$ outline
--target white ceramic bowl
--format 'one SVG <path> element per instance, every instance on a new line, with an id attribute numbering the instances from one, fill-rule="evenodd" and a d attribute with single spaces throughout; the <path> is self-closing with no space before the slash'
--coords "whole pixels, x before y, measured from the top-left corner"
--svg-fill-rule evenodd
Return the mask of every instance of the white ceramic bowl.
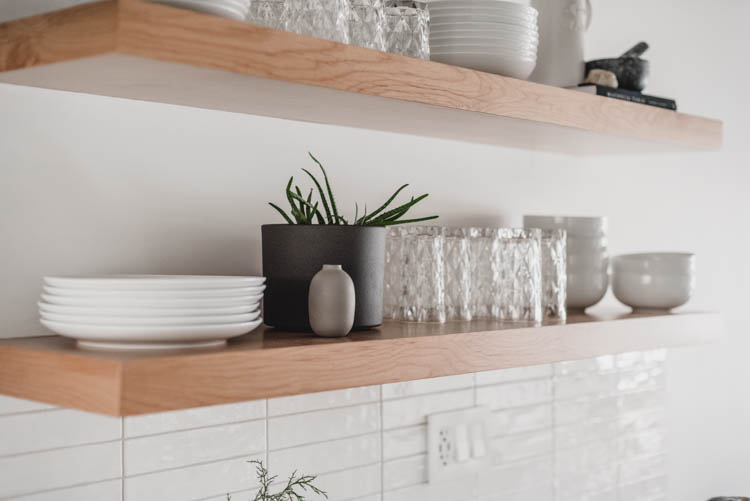
<path id="1" fill-rule="evenodd" d="M 609 282 L 608 268 L 604 267 L 599 269 L 587 269 L 583 270 L 567 269 L 567 289 L 566 306 L 568 310 L 575 311 L 581 311 L 590 306 L 597 304 L 605 295 Z"/>
<path id="2" fill-rule="evenodd" d="M 578 217 L 525 215 L 523 218 L 524 227 L 529 228 L 554 229 L 565 229 L 570 237 L 600 237 L 605 235 L 607 230 L 607 221 L 606 217 Z"/>
<path id="3" fill-rule="evenodd" d="M 523 23 L 537 23 L 537 16 L 535 12 L 513 12 L 506 9 L 502 9 L 481 5 L 473 5 L 464 7 L 455 5 L 448 7 L 436 7 L 431 5 L 429 8 L 431 16 L 436 14 L 440 17 L 468 13 L 485 16 L 501 16 L 516 20 Z"/>
<path id="4" fill-rule="evenodd" d="M 651 254 L 636 254 L 617 256 L 613 258 L 612 275 L 612 287 L 615 297 L 624 304 L 631 307 L 634 311 L 643 310 L 669 310 L 685 304 L 690 298 L 695 288 L 694 265 L 694 255 L 682 253 L 655 253 Z"/>
<path id="5" fill-rule="evenodd" d="M 488 30 L 480 29 L 476 30 L 466 29 L 458 29 L 456 30 L 430 31 L 430 38 L 478 38 L 494 40 L 503 40 L 517 43 L 538 44 L 539 39 L 535 33 L 531 32 L 524 34 L 513 32 L 507 32 L 503 30 Z"/>
<path id="6" fill-rule="evenodd" d="M 430 48 L 435 48 L 463 46 L 474 46 L 503 49 L 507 51 L 516 51 L 520 53 L 528 53 L 535 57 L 537 53 L 537 47 L 535 44 L 512 42 L 514 41 L 488 39 L 480 38 L 455 37 L 453 38 L 430 38 Z"/>
<path id="7" fill-rule="evenodd" d="M 489 54 L 516 59 L 527 59 L 536 62 L 537 55 L 535 50 L 526 50 L 507 48 L 495 45 L 488 45 L 474 44 L 470 45 L 462 44 L 447 44 L 435 46 L 430 45 L 431 55 L 462 54 L 472 53 L 485 54 Z"/>
<path id="8" fill-rule="evenodd" d="M 538 24 L 534 21 L 529 21 L 522 18 L 497 14 L 493 15 L 478 13 L 473 13 L 470 11 L 450 13 L 430 13 L 430 20 L 432 24 L 433 20 L 438 26 L 445 24 L 452 24 L 464 22 L 477 22 L 495 24 L 505 24 L 522 28 L 529 30 L 538 32 Z"/>
<path id="9" fill-rule="evenodd" d="M 486 53 L 468 52 L 466 53 L 459 53 L 431 54 L 431 60 L 456 66 L 460 66 L 482 71 L 525 80 L 530 76 L 536 65 L 536 58 L 523 58 L 500 53 Z"/>
<path id="10" fill-rule="evenodd" d="M 449 21 L 442 23 L 435 21 L 430 23 L 430 34 L 445 34 L 459 31 L 471 31 L 481 33 L 492 33 L 518 37 L 520 39 L 539 38 L 538 29 L 535 27 L 527 27 L 504 23 L 496 23 L 476 21 L 471 21 L 455 22 Z"/>

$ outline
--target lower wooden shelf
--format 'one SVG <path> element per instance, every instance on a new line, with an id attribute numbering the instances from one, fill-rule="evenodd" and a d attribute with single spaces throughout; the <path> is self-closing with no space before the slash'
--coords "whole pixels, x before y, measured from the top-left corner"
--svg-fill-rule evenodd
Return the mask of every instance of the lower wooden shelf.
<path id="1" fill-rule="evenodd" d="M 123 416 L 425 378 L 588 358 L 601 355 L 656 348 L 706 343 L 717 340 L 722 335 L 723 324 L 719 313 L 681 313 L 677 314 L 622 314 L 573 316 L 566 322 L 537 326 L 481 321 L 423 324 L 388 322 L 376 330 L 353 333 L 346 338 L 326 339 L 303 333 L 280 332 L 266 327 L 231 341 L 227 347 L 197 351 L 170 351 L 139 353 L 83 351 L 77 348 L 74 341 L 57 336 L 0 340 L 0 393 L 99 413 Z"/>

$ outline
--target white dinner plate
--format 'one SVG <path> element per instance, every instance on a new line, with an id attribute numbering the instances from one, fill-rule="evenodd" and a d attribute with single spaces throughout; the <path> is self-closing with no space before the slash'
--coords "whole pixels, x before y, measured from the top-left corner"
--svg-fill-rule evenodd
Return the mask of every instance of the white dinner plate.
<path id="1" fill-rule="evenodd" d="M 502 33 L 481 32 L 463 31 L 455 31 L 444 33 L 431 33 L 429 37 L 430 41 L 437 40 L 443 40 L 450 41 L 456 39 L 470 39 L 493 42 L 500 42 L 517 45 L 525 46 L 538 47 L 538 39 L 529 37 L 519 37 L 511 35 L 506 35 Z"/>
<path id="2" fill-rule="evenodd" d="M 117 326 L 129 326 L 133 325 L 144 326 L 173 326 L 235 324 L 253 321 L 260 317 L 260 309 L 255 312 L 233 315 L 196 316 L 180 317 L 140 317 L 86 316 L 40 312 L 41 318 L 49 321 L 73 324 L 87 324 Z"/>
<path id="3" fill-rule="evenodd" d="M 262 298 L 262 294 L 232 297 L 208 298 L 132 298 L 110 297 L 70 297 L 42 294 L 41 298 L 46 303 L 58 305 L 78 306 L 90 308 L 99 306 L 121 308 L 143 307 L 162 308 L 206 308 L 240 306 L 245 306 L 259 302 Z"/>
<path id="4" fill-rule="evenodd" d="M 434 45 L 430 44 L 431 54 L 477 53 L 485 53 L 515 59 L 531 60 L 536 61 L 537 57 L 536 51 L 505 48 L 496 45 L 484 44 L 471 44 L 473 45 L 464 44 Z"/>
<path id="5" fill-rule="evenodd" d="M 171 298 L 175 299 L 188 298 L 212 298 L 246 296 L 260 294 L 264 291 L 265 285 L 249 287 L 245 287 L 214 289 L 194 289 L 172 290 L 107 290 L 73 289 L 48 286 L 44 285 L 43 290 L 47 294 L 64 297 L 112 298 L 134 299 L 147 298 Z"/>
<path id="6" fill-rule="evenodd" d="M 44 284 L 49 286 L 70 289 L 110 290 L 170 290 L 193 289 L 215 289 L 259 286 L 265 284 L 265 277 L 243 276 L 160 275 L 103 275 L 101 276 L 73 277 L 60 277 L 56 276 L 44 277 Z"/>
<path id="7" fill-rule="evenodd" d="M 434 19 L 436 25 L 441 26 L 445 24 L 453 24 L 465 22 L 478 22 L 496 24 L 505 24 L 517 27 L 534 32 L 538 32 L 538 26 L 536 23 L 528 22 L 522 20 L 510 18 L 506 16 L 478 14 L 473 14 L 469 12 L 457 14 L 431 15 L 431 23 Z"/>
<path id="8" fill-rule="evenodd" d="M 157 3 L 161 3 L 167 5 L 215 15 L 222 17 L 243 21 L 247 18 L 247 10 L 243 8 L 242 9 L 230 4 L 219 4 L 194 0 L 157 0 Z"/>
<path id="9" fill-rule="evenodd" d="M 260 308 L 260 301 L 252 303 L 233 306 L 198 308 L 165 308 L 133 307 L 129 308 L 107 307 L 86 307 L 59 305 L 38 302 L 40 312 L 68 315 L 77 315 L 97 317 L 102 316 L 125 317 L 165 317 L 169 316 L 182 317 L 192 316 L 197 317 L 219 315 L 233 315 L 251 313 Z"/>
<path id="10" fill-rule="evenodd" d="M 460 32 L 471 31 L 483 34 L 487 32 L 509 37 L 513 37 L 519 40 L 539 40 L 538 30 L 535 28 L 527 28 L 505 23 L 496 23 L 480 21 L 463 21 L 461 22 L 447 22 L 430 24 L 430 36 L 435 35 L 442 35 L 455 32 Z"/>
<path id="11" fill-rule="evenodd" d="M 472 7 L 479 6 L 489 8 L 503 9 L 509 12 L 527 13 L 531 15 L 538 15 L 538 11 L 533 7 L 515 2 L 507 2 L 495 0 L 461 0 L 457 2 L 456 0 L 429 0 L 429 9 L 438 8 L 458 8 L 462 6 Z"/>
<path id="12" fill-rule="evenodd" d="M 495 53 L 474 53 L 459 53 L 431 54 L 431 60 L 456 66 L 460 66 L 477 70 L 525 80 L 530 76 L 536 65 L 536 60 L 532 59 L 520 59 L 515 57 L 511 57 Z"/>
<path id="13" fill-rule="evenodd" d="M 438 17 L 452 16 L 450 15 L 468 13 L 478 15 L 502 16 L 512 20 L 517 20 L 517 22 L 526 24 L 537 22 L 537 16 L 533 14 L 529 14 L 513 13 L 505 10 L 479 6 L 462 7 L 456 6 L 440 8 L 435 8 L 429 7 L 431 19 L 434 16 Z"/>
<path id="14" fill-rule="evenodd" d="M 225 343 L 227 339 L 245 334 L 255 329 L 262 323 L 261 318 L 251 322 L 235 324 L 228 324 L 193 326 L 119 326 L 72 324 L 41 320 L 43 325 L 57 334 L 77 340 L 80 347 L 94 349 L 117 350 L 125 349 L 129 350 L 162 349 L 217 346 Z"/>

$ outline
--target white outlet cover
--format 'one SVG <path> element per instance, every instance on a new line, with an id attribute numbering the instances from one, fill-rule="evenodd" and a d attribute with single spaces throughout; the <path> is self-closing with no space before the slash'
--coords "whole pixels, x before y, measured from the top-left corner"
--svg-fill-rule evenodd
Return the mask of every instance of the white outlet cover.
<path id="1" fill-rule="evenodd" d="M 488 426 L 491 413 L 487 407 L 475 407 L 467 409 L 428 415 L 427 424 L 428 470 L 428 479 L 430 483 L 440 482 L 464 476 L 488 468 L 490 464 L 489 454 L 484 454 L 480 457 L 470 456 L 466 458 L 465 454 L 457 453 L 467 447 L 470 452 L 477 448 L 472 445 L 472 440 L 484 440 L 485 450 L 489 450 Z M 460 430 L 470 430 L 474 433 L 461 433 Z M 468 443 L 458 443 L 461 439 Z M 476 437 L 478 429 L 480 437 Z"/>

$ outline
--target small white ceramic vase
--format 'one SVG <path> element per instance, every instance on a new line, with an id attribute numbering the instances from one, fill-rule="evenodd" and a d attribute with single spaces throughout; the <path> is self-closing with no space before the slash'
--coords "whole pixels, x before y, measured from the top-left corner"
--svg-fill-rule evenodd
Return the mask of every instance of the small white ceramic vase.
<path id="1" fill-rule="evenodd" d="M 353 282 L 350 276 L 343 270 L 341 265 L 330 265 L 326 264 L 313 278 L 310 284 L 308 299 L 308 308 L 310 325 L 314 333 L 323 337 L 339 337 L 346 336 L 351 330 L 354 322 L 355 304 L 355 291 Z"/>

